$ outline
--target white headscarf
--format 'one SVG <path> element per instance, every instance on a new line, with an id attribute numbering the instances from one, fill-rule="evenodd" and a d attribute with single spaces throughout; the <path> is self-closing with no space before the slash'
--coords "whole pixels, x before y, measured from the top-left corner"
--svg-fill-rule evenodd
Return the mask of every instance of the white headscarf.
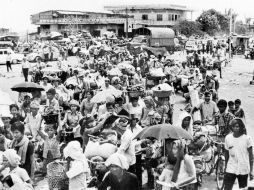
<path id="1" fill-rule="evenodd" d="M 179 115 L 178 120 L 176 124 L 176 126 L 181 127 L 182 127 L 182 123 L 183 121 L 186 117 L 190 117 L 191 118 L 189 128 L 188 126 L 188 131 L 190 135 L 193 135 L 193 120 L 191 115 L 185 111 L 184 111 Z"/>
<path id="2" fill-rule="evenodd" d="M 70 157 L 75 160 L 81 160 L 81 161 L 85 159 L 86 161 L 86 158 L 84 154 L 83 153 L 80 143 L 77 141 L 71 141 L 71 143 L 70 141 L 66 147 L 65 147 L 63 151 L 64 155 L 65 158 Z"/>
<path id="3" fill-rule="evenodd" d="M 125 157 L 125 156 L 118 153 L 116 153 L 112 154 L 106 161 L 105 164 L 107 167 L 113 164 L 118 166 L 123 169 L 126 169 L 126 171 L 129 167 L 129 165 L 126 158 Z"/>
<path id="4" fill-rule="evenodd" d="M 15 167 L 19 165 L 21 160 L 21 158 L 14 149 L 7 149 L 3 154 L 7 159 L 11 166 Z"/>

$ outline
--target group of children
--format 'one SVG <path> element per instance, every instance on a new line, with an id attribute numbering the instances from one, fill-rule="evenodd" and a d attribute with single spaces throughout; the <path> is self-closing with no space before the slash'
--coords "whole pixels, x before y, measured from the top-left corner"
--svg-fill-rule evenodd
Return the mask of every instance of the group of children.
<path id="1" fill-rule="evenodd" d="M 232 113 L 235 117 L 243 119 L 245 119 L 245 115 L 244 111 L 241 107 L 241 100 L 239 99 L 234 100 L 236 101 L 229 101 L 228 104 L 228 112 Z"/>

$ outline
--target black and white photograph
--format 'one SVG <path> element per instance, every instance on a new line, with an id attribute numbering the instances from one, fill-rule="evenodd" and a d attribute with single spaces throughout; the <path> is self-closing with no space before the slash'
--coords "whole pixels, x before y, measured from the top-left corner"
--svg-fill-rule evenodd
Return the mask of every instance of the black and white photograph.
<path id="1" fill-rule="evenodd" d="M 248 0 L 92 0 L 2 0 L 0 7 L 0 190 L 254 190 L 253 169 L 254 105 L 254 0 Z"/>

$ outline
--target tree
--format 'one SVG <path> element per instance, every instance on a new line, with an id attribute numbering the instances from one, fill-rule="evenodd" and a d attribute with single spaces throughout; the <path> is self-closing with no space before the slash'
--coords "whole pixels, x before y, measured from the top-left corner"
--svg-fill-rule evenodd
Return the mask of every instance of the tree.
<path id="1" fill-rule="evenodd" d="M 245 24 L 244 25 L 242 21 L 237 21 L 235 24 L 235 32 L 238 34 L 246 34 L 247 30 L 247 26 Z"/>
<path id="2" fill-rule="evenodd" d="M 201 25 L 201 30 L 208 33 L 208 34 L 212 35 L 216 32 L 222 31 L 227 32 L 229 28 L 229 17 L 226 15 L 224 15 L 213 9 L 209 9 L 211 10 L 204 11 L 197 19 L 197 23 L 198 21 Z"/>
<path id="3" fill-rule="evenodd" d="M 201 31 L 201 27 L 199 23 L 194 21 L 181 20 L 183 21 L 178 21 L 180 22 L 176 25 L 175 25 L 173 29 L 180 32 L 182 34 L 183 34 L 188 37 L 194 35 L 192 34 L 201 35 L 204 33 Z"/>

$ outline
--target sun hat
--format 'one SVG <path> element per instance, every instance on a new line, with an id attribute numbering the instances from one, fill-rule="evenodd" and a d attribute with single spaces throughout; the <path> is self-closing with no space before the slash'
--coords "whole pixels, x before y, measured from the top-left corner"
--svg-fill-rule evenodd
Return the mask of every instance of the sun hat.
<path id="1" fill-rule="evenodd" d="M 70 106 L 74 105 L 75 106 L 80 107 L 79 103 L 75 100 L 71 100 L 69 103 Z"/>

